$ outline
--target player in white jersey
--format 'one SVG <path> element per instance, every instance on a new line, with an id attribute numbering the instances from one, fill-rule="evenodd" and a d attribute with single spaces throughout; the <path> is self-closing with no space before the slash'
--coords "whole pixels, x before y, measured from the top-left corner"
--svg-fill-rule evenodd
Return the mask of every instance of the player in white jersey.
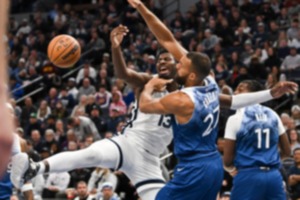
<path id="1" fill-rule="evenodd" d="M 105 139 L 94 143 L 87 148 L 82 150 L 70 152 L 66 152 L 55 155 L 42 162 L 37 163 L 29 162 L 28 157 L 22 154 L 13 158 L 13 164 L 15 161 L 18 165 L 13 165 L 12 174 L 12 180 L 16 187 L 20 187 L 23 181 L 30 179 L 38 174 L 68 171 L 77 168 L 92 167 L 99 166 L 103 168 L 110 168 L 123 171 L 135 186 L 140 197 L 144 200 L 150 200 L 154 199 L 157 193 L 164 185 L 164 180 L 160 166 L 159 156 L 165 149 L 172 139 L 171 120 L 169 116 L 155 114 L 147 115 L 139 111 L 137 103 L 132 112 L 132 117 L 123 130 L 123 134 L 110 139 Z M 123 26 L 119 26 L 111 32 L 112 50 L 113 60 L 116 76 L 124 80 L 136 88 L 136 92 L 137 100 L 143 87 L 153 76 L 145 73 L 138 73 L 126 67 L 120 46 L 124 36 L 128 32 L 127 28 Z M 234 108 L 249 104 L 249 102 L 254 103 L 265 101 L 271 99 L 270 91 L 265 91 L 260 94 L 255 95 L 240 95 L 236 98 L 226 96 L 220 97 L 221 105 Z M 170 53 L 160 53 L 157 63 L 158 77 L 168 79 L 176 76 L 176 63 L 173 57 Z M 165 92 L 152 94 L 157 97 L 163 96 L 169 91 L 173 91 L 177 89 L 176 82 L 167 86 Z M 274 94 L 281 95 L 285 93 L 281 91 L 284 86 L 278 85 L 272 92 L 274 97 Z M 252 96 L 255 98 L 248 98 Z"/>

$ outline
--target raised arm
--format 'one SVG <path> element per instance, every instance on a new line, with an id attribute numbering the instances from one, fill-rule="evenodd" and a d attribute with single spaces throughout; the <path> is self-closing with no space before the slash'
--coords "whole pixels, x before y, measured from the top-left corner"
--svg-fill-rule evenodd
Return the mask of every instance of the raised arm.
<path id="1" fill-rule="evenodd" d="M 143 87 L 152 77 L 151 75 L 144 73 L 139 73 L 129 68 L 127 68 L 123 55 L 120 45 L 122 42 L 124 37 L 127 33 L 128 31 L 127 27 L 121 25 L 113 29 L 113 30 L 110 35 L 112 47 L 112 57 L 114 68 L 115 73 L 118 78 L 122 79 L 129 84 L 130 84 L 135 87 Z"/>
<path id="2" fill-rule="evenodd" d="M 256 92 L 243 94 L 235 95 L 232 96 L 228 95 L 220 94 L 219 97 L 221 107 L 226 108 L 235 109 L 233 110 L 238 109 L 247 106 L 259 103 L 262 103 L 271 100 L 275 98 L 278 98 L 287 93 L 291 94 L 295 94 L 296 93 L 298 89 L 298 85 L 296 83 L 287 81 L 283 81 L 276 84 L 272 89 Z"/>
<path id="3" fill-rule="evenodd" d="M 160 44 L 169 52 L 175 57 L 175 59 L 179 61 L 181 57 L 187 54 L 187 50 L 184 48 L 182 46 L 175 38 L 169 29 L 160 20 L 139 0 L 128 0 L 132 7 L 136 8 L 143 18 L 147 24 L 147 25 L 151 31 L 155 36 Z"/>

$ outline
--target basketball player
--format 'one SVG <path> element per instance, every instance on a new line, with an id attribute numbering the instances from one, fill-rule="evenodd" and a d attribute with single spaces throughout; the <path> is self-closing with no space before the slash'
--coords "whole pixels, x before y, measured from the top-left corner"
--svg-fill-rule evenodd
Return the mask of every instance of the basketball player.
<path id="1" fill-rule="evenodd" d="M 5 172 L 11 156 L 11 150 L 13 142 L 13 124 L 12 120 L 8 117 L 10 113 L 6 107 L 6 103 L 8 99 L 7 82 L 7 57 L 5 56 L 6 52 L 6 46 L 3 40 L 5 37 L 7 24 L 9 5 L 9 0 L 4 0 L 0 2 L 0 61 L 1 59 L 0 66 L 0 81 L 1 79 L 0 86 L 0 112 L 1 110 L 0 120 L 2 124 L 0 127 L 0 178 Z"/>
<path id="2" fill-rule="evenodd" d="M 4 174 L 5 175 L 0 178 L 0 200 L 5 200 L 9 199 L 13 192 L 13 185 L 10 179 L 11 167 L 11 163 L 9 163 L 6 170 Z M 17 134 L 13 134 L 14 139 L 11 151 L 11 155 L 13 156 L 21 152 L 26 152 L 27 150 L 27 146 L 26 141 L 19 137 Z M 24 195 L 25 199 L 26 200 L 33 200 L 33 196 L 32 185 L 29 181 L 28 183 L 23 185 L 21 189 Z M 6 105 L 12 116 L 14 119 L 14 111 L 11 105 L 10 104 L 6 104 Z"/>
<path id="3" fill-rule="evenodd" d="M 77 168 L 92 167 L 99 166 L 105 168 L 110 168 L 123 171 L 130 179 L 137 189 L 139 195 L 142 199 L 149 200 L 154 199 L 158 191 L 164 186 L 165 182 L 160 167 L 159 156 L 170 142 L 172 138 L 171 121 L 171 116 L 158 114 L 148 115 L 139 111 L 137 101 L 132 112 L 132 118 L 127 125 L 123 132 L 123 135 L 117 136 L 111 139 L 106 139 L 96 142 L 85 149 L 73 152 L 66 152 L 55 155 L 42 162 L 29 164 L 28 158 L 25 154 L 15 156 L 12 162 L 18 164 L 13 166 L 12 180 L 16 187 L 20 187 L 24 179 L 29 180 L 37 174 L 68 171 Z M 138 73 L 126 67 L 120 47 L 123 38 L 127 31 L 125 27 L 120 26 L 113 30 L 111 35 L 113 59 L 116 75 L 137 88 L 142 89 L 147 82 L 152 79 L 152 76 L 142 73 Z M 176 65 L 175 60 L 170 53 L 162 53 L 159 57 L 157 65 L 158 76 L 167 79 L 174 77 L 176 73 Z M 249 103 L 249 96 L 238 96 L 239 100 L 229 97 L 225 104 L 230 107 L 237 108 L 245 104 Z M 282 96 L 287 85 L 278 85 L 273 89 L 272 94 Z M 267 91 L 268 95 L 261 96 L 260 94 L 256 95 L 254 101 L 265 101 L 271 99 L 270 91 Z M 160 97 L 168 93 L 166 91 L 154 93 L 155 97 Z M 166 88 L 171 91 L 178 88 L 174 84 Z M 68 163 L 63 165 L 60 163 Z"/>
<path id="4" fill-rule="evenodd" d="M 278 115 L 274 111 L 267 107 L 258 104 L 237 110 L 236 114 L 230 117 L 227 122 L 225 133 L 224 166 L 225 170 L 234 175 L 233 186 L 231 196 L 231 200 L 247 199 L 282 200 L 286 199 L 286 195 L 284 189 L 282 176 L 279 171 L 280 163 L 280 156 L 278 150 L 278 144 L 280 147 L 281 153 L 286 156 L 290 156 L 290 147 L 287 135 L 283 125 Z M 249 93 L 258 91 L 264 88 L 257 81 L 242 81 L 237 88 L 234 94 Z"/>

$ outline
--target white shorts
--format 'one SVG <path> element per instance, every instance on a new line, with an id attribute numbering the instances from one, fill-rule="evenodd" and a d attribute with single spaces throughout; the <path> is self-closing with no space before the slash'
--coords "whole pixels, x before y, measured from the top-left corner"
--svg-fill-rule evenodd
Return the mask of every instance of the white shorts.
<path id="1" fill-rule="evenodd" d="M 165 179 L 163 178 L 162 171 L 160 165 L 161 165 L 159 157 L 153 155 L 149 153 L 145 150 L 138 146 L 125 135 L 120 135 L 109 140 L 117 146 L 119 153 L 119 161 L 117 165 L 117 170 L 123 171 L 128 177 L 135 186 L 138 193 L 142 192 L 142 191 L 154 188 L 162 188 L 165 184 Z"/>

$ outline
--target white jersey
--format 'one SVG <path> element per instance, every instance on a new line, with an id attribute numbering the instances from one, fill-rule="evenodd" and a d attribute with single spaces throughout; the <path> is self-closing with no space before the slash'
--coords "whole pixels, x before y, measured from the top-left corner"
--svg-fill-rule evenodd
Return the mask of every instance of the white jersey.
<path id="1" fill-rule="evenodd" d="M 131 119 L 127 123 L 123 131 L 126 136 L 134 141 L 137 145 L 155 155 L 158 156 L 163 153 L 167 145 L 169 145 L 173 137 L 173 134 L 171 124 L 171 115 L 148 114 L 142 113 L 138 107 L 138 100 L 136 100 L 133 108 L 131 114 Z M 166 91 L 164 92 L 158 92 L 151 95 L 155 98 L 160 98 L 164 96 L 169 92 Z"/>

